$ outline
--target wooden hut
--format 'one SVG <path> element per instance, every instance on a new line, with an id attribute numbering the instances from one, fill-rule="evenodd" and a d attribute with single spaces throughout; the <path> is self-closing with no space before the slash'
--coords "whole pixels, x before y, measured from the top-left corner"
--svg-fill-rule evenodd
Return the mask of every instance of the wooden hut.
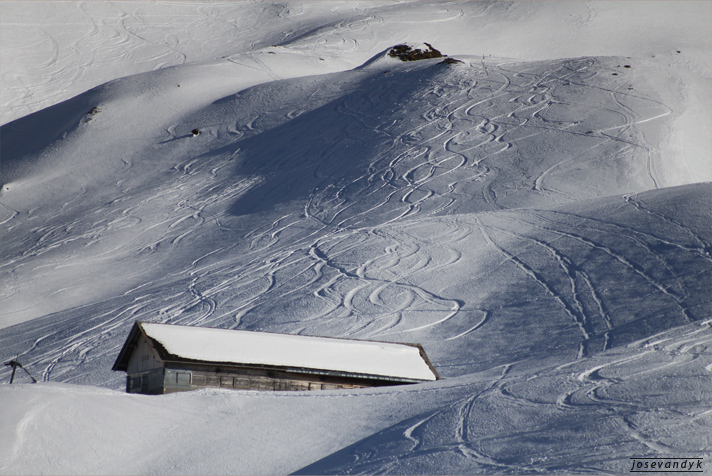
<path id="1" fill-rule="evenodd" d="M 235 330 L 148 323 L 136 321 L 112 369 L 127 372 L 126 389 L 128 393 L 160 394 L 209 387 L 248 390 L 309 390 L 355 388 L 416 383 L 440 379 L 420 345 L 281 334 Z"/>

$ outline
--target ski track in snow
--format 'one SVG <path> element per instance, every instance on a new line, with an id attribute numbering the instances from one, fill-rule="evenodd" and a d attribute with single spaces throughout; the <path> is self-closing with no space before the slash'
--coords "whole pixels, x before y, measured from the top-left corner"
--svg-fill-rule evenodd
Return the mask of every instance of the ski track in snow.
<path id="1" fill-rule="evenodd" d="M 264 329 L 266 315 L 290 315 L 290 300 L 313 295 L 312 312 L 268 324 L 272 330 L 323 333 L 371 338 L 417 334 L 458 322 L 444 339 L 465 339 L 494 317 L 491 309 L 471 305 L 416 284 L 438 273 L 457 272 L 463 250 L 449 244 L 474 239 L 457 224 L 424 249 L 422 237 L 412 238 L 400 231 L 402 223 L 417 223 L 444 215 L 508 209 L 532 200 L 551 205 L 568 202 L 573 195 L 557 188 L 555 176 L 570 161 L 584 161 L 605 150 L 637 167 L 640 148 L 649 156 L 649 146 L 633 125 L 669 114 L 669 109 L 654 100 L 590 84 L 611 70 L 593 58 L 495 67 L 404 66 L 404 72 L 387 70 L 367 73 L 364 85 L 379 78 L 378 87 L 362 91 L 350 84 L 344 97 L 330 103 L 332 90 L 308 92 L 309 99 L 329 108 L 337 129 L 346 126 L 339 150 L 329 147 L 314 160 L 291 159 L 313 153 L 311 143 L 291 143 L 289 152 L 269 166 L 313 169 L 304 205 L 250 231 L 251 215 L 240 221 L 220 210 L 257 187 L 285 186 L 282 180 L 246 176 L 236 182 L 229 161 L 241 160 L 269 129 L 262 129 L 259 122 L 304 120 L 310 114 L 285 105 L 267 116 L 242 118 L 211 140 L 227 141 L 232 152 L 204 154 L 174 165 L 160 195 L 124 197 L 111 200 L 113 221 L 105 218 L 88 225 L 86 217 L 100 211 L 77 214 L 73 223 L 35 229 L 36 243 L 2 266 L 12 274 L 22 263 L 84 243 L 73 253 L 81 253 L 127 226 L 134 230 L 132 240 L 96 254 L 96 259 L 110 261 L 137 253 L 182 256 L 200 229 L 210 224 L 226 237 L 240 229 L 243 237 L 232 242 L 216 236 L 216 250 L 203 257 L 190 257 L 190 265 L 157 281 L 171 283 L 170 305 L 142 286 L 126 289 L 125 297 L 147 304 L 106 309 L 101 312 L 123 316 L 118 322 L 159 315 L 162 322 Z M 566 238 L 603 252 L 676 303 L 687 322 L 694 320 L 685 306 L 685 284 L 679 280 L 671 289 L 615 248 L 568 231 L 550 229 L 536 212 L 520 212 L 526 223 L 556 237 L 544 239 L 522 236 L 517 228 L 504 229 L 475 217 L 487 243 L 528 278 L 535 281 L 581 331 L 578 357 L 588 356 L 591 337 L 605 334 L 601 350 L 607 349 L 614 326 L 606 303 L 590 274 L 580 268 L 551 241 Z M 569 286 L 548 282 L 536 268 L 498 243 L 497 235 L 534 244 L 553 260 Z M 366 134 L 372 135 L 379 148 L 364 169 L 355 175 L 332 167 L 324 159 L 338 155 Z M 59 355 L 37 357 L 33 365 L 42 363 L 46 380 L 56 376 L 58 363 L 69 359 L 81 364 L 104 344 L 99 339 L 65 342 Z M 560 136 L 581 136 L 592 145 L 561 162 L 551 164 L 528 149 L 543 140 L 563 149 L 557 156 L 568 155 Z M 406 103 L 398 74 L 416 75 L 418 88 Z M 706 260 L 707 243 L 695 235 L 696 247 L 677 245 L 681 252 L 695 251 Z M 644 105 L 648 116 L 642 116 L 624 103 L 629 97 Z M 157 222 L 151 209 L 161 210 L 168 201 L 178 204 Z M 382 251 L 361 261 L 359 248 L 375 246 Z M 60 269 L 65 259 L 61 255 L 41 266 Z M 600 114 L 577 102 L 594 97 Z M 590 109 L 581 118 L 564 116 L 581 107 Z M 479 321 L 461 324 L 462 318 L 474 312 Z M 107 322 L 99 335 L 111 334 L 115 327 Z M 666 266 L 664 259 L 648 247 L 649 255 Z M 482 202 L 466 199 L 473 194 L 482 196 Z M 98 352 L 109 355 L 117 344 Z M 629 230 L 619 225 L 618 232 L 629 235 Z M 647 210 L 627 195 L 628 202 Z M 74 200 L 62 208 L 72 210 Z"/>
<path id="2" fill-rule="evenodd" d="M 39 379 L 122 388 L 124 378 L 108 371 L 134 320 L 179 324 L 423 343 L 442 375 L 464 379 L 468 395 L 382 431 L 347 449 L 349 463 L 318 462 L 306 472 L 371 473 L 438 470 L 437 462 L 454 458 L 453 468 L 486 473 L 586 470 L 623 470 L 632 449 L 675 455 L 677 445 L 664 437 L 665 425 L 702 425 L 710 415 L 649 389 L 648 379 L 710 370 L 709 283 L 712 278 L 708 220 L 665 202 L 656 164 L 656 127 L 675 113 L 672 107 L 640 91 L 619 58 L 583 58 L 525 63 L 502 63 L 466 58 L 462 64 L 376 62 L 350 71 L 298 80 L 284 78 L 273 56 L 319 51 L 325 56 L 353 52 L 368 40 L 369 25 L 391 22 L 398 9 L 386 7 L 274 36 L 274 46 L 222 58 L 228 65 L 260 72 L 266 82 L 181 116 L 152 132 L 151 150 L 134 150 L 104 159 L 116 168 L 97 184 L 80 183 L 45 208 L 13 209 L 10 190 L 0 220 L 6 235 L 0 274 L 7 284 L 0 297 L 12 301 L 11 318 L 41 305 L 62 309 L 2 330 L 2 358 L 17 357 Z M 156 69 L 188 62 L 204 45 L 181 46 L 173 36 L 149 37 L 141 16 L 119 4 L 114 43 L 124 56 L 141 49 L 142 61 Z M 219 21 L 227 5 L 200 5 L 198 21 L 222 25 L 215 41 L 260 28 L 255 17 Z M 65 161 L 103 123 L 104 104 L 95 117 L 86 114 L 73 134 L 47 151 Z M 611 432 L 595 450 L 575 429 L 581 415 L 601 420 L 597 432 Z M 67 71 L 63 54 L 47 33 L 51 52 L 41 65 L 48 81 Z M 100 60 L 87 53 L 105 30 L 95 25 L 73 46 L 89 66 Z M 457 3 L 446 3 L 411 21 L 444 21 L 464 15 Z M 685 188 L 700 209 L 708 211 L 709 185 Z M 544 441 L 549 434 L 575 441 L 570 453 Z M 288 17 L 303 13 L 295 3 L 261 13 Z M 9 107 L 13 115 L 32 102 L 30 88 Z M 27 299 L 43 286 L 53 291 L 42 305 Z M 76 4 L 92 22 L 91 1 Z M 501 448 L 517 448 L 517 455 L 501 455 Z M 154 56 L 144 56 L 148 44 L 156 46 Z"/>
<path id="3" fill-rule="evenodd" d="M 703 445 L 708 438 L 699 434 L 711 413 L 700 409 L 690 400 L 678 401 L 679 397 L 669 392 L 651 393 L 653 388 L 661 389 L 667 386 L 666 380 L 678 378 L 681 386 L 686 379 L 704 372 L 698 360 L 709 363 L 711 339 L 709 321 L 662 333 L 660 340 L 649 338 L 613 352 L 526 374 L 513 371 L 517 364 L 503 366 L 500 375 L 487 382 L 483 375 L 471 384 L 471 394 L 434 411 L 407 420 L 363 440 L 301 470 L 296 474 L 348 474 L 403 473 L 417 467 L 431 473 L 443 463 L 460 471 L 471 471 L 483 474 L 550 472 L 566 472 L 582 468 L 592 472 L 629 470 L 630 454 L 677 455 L 686 442 L 669 437 L 669 431 L 690 425 L 684 437 Z M 589 441 L 588 433 L 610 432 L 605 438 Z M 698 390 L 706 394 L 712 389 L 707 382 Z M 568 439 L 565 448 L 556 446 L 559 438 Z M 587 433 L 577 430 L 578 425 L 587 425 Z M 561 393 L 562 382 L 569 390 Z M 592 421 L 585 415 L 595 415 Z"/>
<path id="4" fill-rule="evenodd" d="M 71 84 L 84 84 L 86 89 L 110 80 L 130 74 L 156 70 L 198 60 L 213 59 L 221 54 L 247 47 L 254 48 L 258 39 L 264 39 L 264 32 L 259 30 L 265 20 L 281 15 L 278 5 L 266 5 L 260 8 L 245 4 L 193 4 L 173 5 L 169 11 L 153 4 L 137 5 L 125 2 L 103 3 L 80 1 L 69 6 L 70 12 L 59 12 L 58 26 L 65 17 L 71 19 L 74 30 L 70 32 L 60 30 L 55 23 L 43 28 L 38 27 L 22 12 L 11 11 L 17 19 L 7 23 L 8 37 L 30 37 L 21 44 L 12 43 L 6 53 L 22 64 L 32 61 L 31 74 L 4 75 L 3 81 L 6 85 L 7 103 L 4 117 L 15 118 L 67 98 L 64 88 L 71 89 Z M 195 32 L 209 31 L 211 35 L 197 34 L 188 39 L 181 38 L 180 30 Z M 35 46 L 38 42 L 46 44 L 42 49 Z M 164 22 L 157 28 L 157 21 Z"/>

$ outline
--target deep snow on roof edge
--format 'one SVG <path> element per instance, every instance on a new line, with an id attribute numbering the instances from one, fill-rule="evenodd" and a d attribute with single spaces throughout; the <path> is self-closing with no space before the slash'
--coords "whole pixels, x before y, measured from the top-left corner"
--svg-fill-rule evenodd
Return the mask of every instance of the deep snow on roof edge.
<path id="1" fill-rule="evenodd" d="M 266 365 L 296 368 L 319 369 L 418 380 L 437 380 L 437 375 L 427 361 L 420 345 L 284 334 L 238 330 L 161 324 L 141 322 L 137 324 L 145 331 L 146 335 L 160 343 L 168 353 L 182 358 L 207 362 Z"/>

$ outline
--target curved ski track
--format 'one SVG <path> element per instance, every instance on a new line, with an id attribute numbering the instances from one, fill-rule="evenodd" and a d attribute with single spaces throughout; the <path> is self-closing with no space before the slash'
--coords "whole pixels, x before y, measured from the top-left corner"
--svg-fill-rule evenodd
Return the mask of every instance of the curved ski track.
<path id="1" fill-rule="evenodd" d="M 709 320 L 664 332 L 611 352 L 530 373 L 514 371 L 518 364 L 503 366 L 497 377 L 492 370 L 473 378 L 471 395 L 382 431 L 305 468 L 294 474 L 407 474 L 413 472 L 434 473 L 444 465 L 460 474 L 619 473 L 630 470 L 630 455 L 677 455 L 680 451 L 704 457 L 709 446 L 709 434 L 705 430 L 712 418 L 712 412 L 697 405 L 712 391 L 712 385 L 707 377 L 712 360 L 712 331 Z M 487 383 L 486 374 L 495 377 Z M 670 431 L 681 437 L 670 438 Z"/>
<path id="2" fill-rule="evenodd" d="M 651 145 L 635 124 L 666 116 L 670 108 L 629 88 L 615 59 L 588 58 L 483 68 L 476 63 L 450 66 L 433 62 L 343 73 L 327 88 L 321 79 L 302 90 L 312 108 L 307 111 L 300 96 L 251 118 L 239 111 L 232 121 L 223 116 L 232 106 L 219 106 L 222 125 L 214 125 L 216 114 L 206 110 L 208 150 L 173 164 L 157 189 L 135 181 L 145 159 L 135 156 L 127 166 L 122 195 L 98 204 L 70 201 L 61 206 L 62 214 L 31 231 L 39 238 L 6 261 L 0 269 L 11 276 L 31 262 L 48 269 L 61 269 L 71 258 L 95 249 L 93 260 L 129 262 L 148 255 L 153 268 L 134 273 L 135 283 L 116 296 L 59 315 L 92 314 L 70 332 L 30 335 L 7 349 L 31 357 L 27 364 L 48 379 L 60 378 L 63 364 L 77 379 L 100 361 L 107 361 L 119 345 L 119 331 L 138 318 L 185 324 L 384 339 L 433 340 L 434 355 L 448 361 L 438 342 L 471 340 L 488 326 L 509 320 L 505 298 L 471 297 L 471 291 L 454 292 L 463 278 L 470 279 L 469 246 L 489 247 L 496 255 L 478 251 L 476 256 L 502 256 L 504 260 L 473 281 L 497 277 L 513 286 L 520 279 L 538 284 L 546 304 L 529 309 L 533 314 L 552 314 L 553 326 L 578 328 L 575 356 L 588 356 L 593 342 L 603 351 L 617 339 L 615 304 L 602 287 L 602 267 L 588 268 L 576 258 L 582 247 L 610 266 L 620 266 L 622 275 L 664 301 L 671 301 L 686 323 L 699 318 L 690 300 L 689 279 L 674 271 L 666 253 L 676 251 L 686 263 L 710 263 L 707 240 L 693 233 L 693 243 L 665 237 L 665 231 L 684 227 L 626 194 L 627 204 L 666 225 L 658 236 L 624 224 L 609 224 L 594 216 L 562 215 L 563 211 L 543 210 L 574 200 L 572 186 L 577 186 L 577 201 L 611 189 L 608 165 L 628 170 L 620 193 L 657 186 L 650 164 Z M 256 190 L 269 199 L 255 213 L 238 211 Z M 151 154 L 174 155 L 176 141 L 156 145 Z M 262 100 L 267 85 L 232 101 Z M 612 229 L 619 242 L 590 237 L 599 230 Z M 322 125 L 321 140 L 314 141 L 301 133 Z M 539 208 L 502 215 L 487 213 L 524 206 Z M 17 215 L 5 222 L 9 230 L 24 229 Z M 205 240 L 214 243 L 204 254 L 190 251 Z M 452 363 L 452 372 L 463 373 L 469 363 Z M 242 163 L 250 174 L 235 175 L 235 163 Z M 588 173 L 580 178 L 566 170 L 574 166 Z M 602 154 L 608 157 L 602 164 L 586 165 Z M 281 201 L 279 189 L 296 190 Z M 258 154 L 271 154 L 255 168 Z M 173 128 L 172 137 L 185 141 Z M 364 151 L 351 149 L 368 143 Z"/>

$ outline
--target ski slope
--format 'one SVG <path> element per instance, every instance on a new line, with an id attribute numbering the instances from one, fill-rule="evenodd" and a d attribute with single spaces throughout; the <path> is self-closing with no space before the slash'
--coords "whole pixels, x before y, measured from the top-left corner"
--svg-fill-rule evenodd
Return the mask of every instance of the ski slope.
<path id="1" fill-rule="evenodd" d="M 0 210 L 0 358 L 17 358 L 42 384 L 2 385 L 0 468 L 7 474 L 229 474 L 340 473 L 457 474 L 629 472 L 630 457 L 709 457 L 710 447 L 712 272 L 712 179 L 709 100 L 711 39 L 702 34 L 712 15 L 712 3 L 619 2 L 328 2 L 149 3 L 77 2 L 62 10 L 48 3 L 3 2 Z M 124 376 L 109 369 L 135 321 L 422 344 L 443 381 L 385 389 L 276 394 L 214 390 L 153 397 L 123 394 Z M 405 63 L 389 55 L 390 48 L 404 42 L 423 48 L 424 40 L 458 62 L 435 58 Z M 29 41 L 18 42 L 18 31 L 31 23 Z M 9 381 L 10 369 L 0 370 L 0 381 Z"/>

